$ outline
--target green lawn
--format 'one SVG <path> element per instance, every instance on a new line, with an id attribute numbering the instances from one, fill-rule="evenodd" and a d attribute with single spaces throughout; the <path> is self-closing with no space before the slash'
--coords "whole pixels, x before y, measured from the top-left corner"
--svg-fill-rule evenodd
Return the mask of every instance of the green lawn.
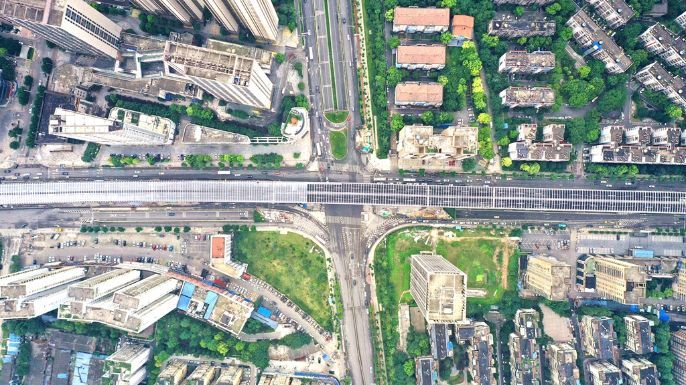
<path id="1" fill-rule="evenodd" d="M 345 122 L 349 115 L 349 111 L 330 111 L 325 113 L 325 115 L 326 119 L 333 123 L 341 123 Z"/>
<path id="2" fill-rule="evenodd" d="M 286 295 L 308 313 L 321 325 L 328 330 L 332 329 L 331 309 L 328 302 L 329 292 L 327 273 L 324 252 L 310 240 L 294 233 L 284 235 L 277 232 L 240 232 L 235 236 L 233 248 L 234 257 L 238 260 L 248 263 L 248 272 L 264 280 Z"/>
<path id="3" fill-rule="evenodd" d="M 331 150 L 334 157 L 339 160 L 344 158 L 347 154 L 347 131 L 330 131 L 329 134 L 331 146 Z"/>

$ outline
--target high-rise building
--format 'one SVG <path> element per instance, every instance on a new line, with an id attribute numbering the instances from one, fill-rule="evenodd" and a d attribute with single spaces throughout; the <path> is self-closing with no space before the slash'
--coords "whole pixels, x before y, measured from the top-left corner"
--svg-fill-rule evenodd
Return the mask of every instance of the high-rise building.
<path id="1" fill-rule="evenodd" d="M 588 365 L 588 372 L 591 378 L 591 385 L 620 385 L 623 383 L 621 370 L 618 367 L 606 361 L 595 361 Z"/>
<path id="2" fill-rule="evenodd" d="M 190 25 L 193 21 L 202 20 L 204 3 L 203 0 L 132 0 L 133 4 L 147 12 L 159 15 L 169 15 L 174 17 L 186 25 Z"/>
<path id="3" fill-rule="evenodd" d="M 626 348 L 631 351 L 637 354 L 648 354 L 653 352 L 654 336 L 651 330 L 651 321 L 644 317 L 639 315 L 632 314 L 624 317 L 624 319 L 626 330 Z"/>
<path id="4" fill-rule="evenodd" d="M 151 349 L 143 345 L 130 343 L 126 343 L 118 348 L 114 353 L 105 359 L 103 367 L 102 385 L 137 385 L 143 381 L 146 377 L 146 370 L 145 366 L 151 355 Z"/>
<path id="5" fill-rule="evenodd" d="M 673 292 L 673 298 L 679 301 L 686 301 L 686 268 L 682 267 L 678 272 L 673 284 L 672 288 Z"/>
<path id="6" fill-rule="evenodd" d="M 526 288 L 532 290 L 535 294 L 540 295 L 550 300 L 557 301 L 561 301 L 566 300 L 572 285 L 572 266 L 549 256 L 544 256 L 529 256 L 525 276 Z"/>
<path id="7" fill-rule="evenodd" d="M 25 275 L 16 280 L 6 281 L 0 285 L 0 297 L 11 298 L 19 298 L 28 296 L 78 280 L 85 277 L 85 268 L 69 267 L 47 271 L 40 269 L 42 273 L 38 275 Z"/>
<path id="8" fill-rule="evenodd" d="M 69 312 L 74 313 L 84 313 L 86 305 L 105 296 L 112 294 L 115 291 L 137 282 L 140 278 L 140 271 L 136 270 L 117 269 L 88 279 L 77 283 L 70 286 L 68 291 L 70 299 L 67 303 L 60 305 L 69 308 Z"/>
<path id="9" fill-rule="evenodd" d="M 163 145 L 172 143 L 175 132 L 175 124 L 169 119 L 117 108 L 111 109 L 109 119 L 68 110 L 58 107 L 50 117 L 48 131 L 52 135 L 106 145 L 139 145 L 143 143 L 147 145 Z"/>
<path id="10" fill-rule="evenodd" d="M 660 383 L 656 369 L 656 365 L 644 358 L 623 359 L 621 366 L 626 385 L 659 385 Z"/>
<path id="11" fill-rule="evenodd" d="M 605 64 L 607 73 L 618 74 L 626 71 L 632 66 L 633 62 L 608 34 L 582 9 L 567 21 L 566 25 L 572 29 L 574 38 L 581 48 L 586 50 L 595 58 L 602 61 Z"/>
<path id="12" fill-rule="evenodd" d="M 579 383 L 580 373 L 576 363 L 577 357 L 577 351 L 570 343 L 553 343 L 548 345 L 548 351 L 547 356 L 549 363 L 550 373 L 553 385 L 576 385 Z"/>
<path id="13" fill-rule="evenodd" d="M 596 289 L 597 294 L 603 298 L 613 300 L 623 304 L 638 304 L 646 295 L 646 287 L 647 275 L 640 266 L 624 261 L 609 257 L 595 256 L 595 265 Z"/>
<path id="14" fill-rule="evenodd" d="M 258 39 L 270 41 L 275 41 L 278 36 L 278 17 L 271 0 L 205 0 L 205 4 L 214 16 L 227 30 L 234 31 L 238 31 L 238 22 L 248 29 L 252 35 Z"/>
<path id="15" fill-rule="evenodd" d="M 441 256 L 428 252 L 411 256 L 411 293 L 418 305 L 421 312 L 429 323 L 459 323 L 466 321 L 466 291 L 467 275 Z"/>
<path id="16" fill-rule="evenodd" d="M 674 379 L 677 385 L 686 385 L 686 330 L 682 329 L 672 333 L 670 341 L 670 351 L 675 355 L 673 370 Z"/>
<path id="17" fill-rule="evenodd" d="M 0 0 L 0 21 L 23 27 L 30 30 L 37 35 L 58 45 L 70 51 L 98 56 L 117 57 L 120 38 L 122 28 L 116 23 L 100 13 L 83 0 L 62 0 L 58 1 L 44 0 Z"/>

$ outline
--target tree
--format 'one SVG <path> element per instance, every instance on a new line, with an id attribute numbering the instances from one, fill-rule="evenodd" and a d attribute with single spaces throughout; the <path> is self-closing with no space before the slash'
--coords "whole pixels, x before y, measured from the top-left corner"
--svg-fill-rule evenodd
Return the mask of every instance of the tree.
<path id="1" fill-rule="evenodd" d="M 167 232 L 171 232 L 172 230 L 172 226 L 166 225 L 168 226 L 164 226 L 164 231 Z"/>
<path id="2" fill-rule="evenodd" d="M 179 227 L 175 227 L 174 226 L 173 231 L 175 234 L 179 234 L 181 230 L 180 229 Z"/>
<path id="3" fill-rule="evenodd" d="M 578 69 L 579 75 L 582 79 L 584 79 L 588 77 L 591 72 L 591 68 L 587 65 L 583 65 Z"/>
<path id="4" fill-rule="evenodd" d="M 521 6 L 517 6 L 514 10 L 513 13 L 515 16 L 520 17 L 524 14 L 525 10 L 525 8 Z"/>
<path id="5" fill-rule="evenodd" d="M 390 124 L 391 128 L 394 132 L 398 132 L 399 131 L 405 126 L 404 121 L 402 116 L 403 115 L 395 114 L 391 116 L 391 122 Z"/>
<path id="6" fill-rule="evenodd" d="M 608 91 L 601 95 L 598 101 L 598 110 L 604 114 L 613 111 L 621 110 L 627 98 L 626 87 L 621 85 L 620 87 L 614 88 Z"/>
<path id="7" fill-rule="evenodd" d="M 48 58 L 49 57 L 44 57 L 42 61 L 41 69 L 45 74 L 49 74 L 52 72 L 53 66 L 54 65 L 52 59 Z"/>
<path id="8" fill-rule="evenodd" d="M 415 365 L 414 360 L 411 359 L 404 362 L 403 366 L 403 370 L 405 374 L 409 377 L 413 376 L 415 372 Z"/>
<path id="9" fill-rule="evenodd" d="M 162 227 L 160 226 L 156 226 L 154 229 L 155 232 L 160 232 L 162 231 Z"/>
<path id="10" fill-rule="evenodd" d="M 439 75 L 437 79 L 437 82 L 445 87 L 449 82 L 449 80 L 447 76 L 443 75 Z"/>
<path id="11" fill-rule="evenodd" d="M 140 233 L 143 229 L 143 228 L 139 226 L 138 225 L 135 229 L 136 232 Z"/>
<path id="12" fill-rule="evenodd" d="M 509 145 L 510 142 L 510 138 L 506 135 L 502 137 L 497 142 L 499 146 L 505 146 Z"/>
<path id="13" fill-rule="evenodd" d="M 191 228 L 190 227 L 186 225 L 186 226 L 183 227 L 183 232 L 186 233 L 190 232 Z"/>
<path id="14" fill-rule="evenodd" d="M 477 117 L 477 122 L 483 125 L 487 125 L 491 123 L 491 117 L 489 114 L 485 113 L 480 113 Z"/>
<path id="15" fill-rule="evenodd" d="M 546 13 L 547 13 L 550 15 L 556 15 L 562 8 L 560 4 L 558 3 L 554 3 L 545 8 Z"/>
<path id="16" fill-rule="evenodd" d="M 19 87 L 17 94 L 17 100 L 20 105 L 24 106 L 28 104 L 29 102 L 30 93 L 22 86 L 23 87 Z"/>
<path id="17" fill-rule="evenodd" d="M 456 7 L 457 3 L 457 0 L 441 0 L 439 3 L 440 7 L 447 8 L 452 8 Z"/>
<path id="18" fill-rule="evenodd" d="M 446 32 L 441 33 L 440 37 L 440 41 L 442 44 L 447 45 L 452 41 L 453 37 L 451 32 L 450 31 L 446 31 Z"/>
<path id="19" fill-rule="evenodd" d="M 398 83 L 402 81 L 403 77 L 403 71 L 395 67 L 391 67 L 387 72 L 387 82 L 389 87 L 395 87 Z"/>
<path id="20" fill-rule="evenodd" d="M 299 82 L 297 86 L 298 88 L 301 92 L 305 90 L 305 83 L 303 82 Z"/>
<path id="21" fill-rule="evenodd" d="M 24 78 L 23 83 L 26 88 L 29 89 L 32 87 L 33 83 L 34 80 L 32 76 L 28 75 L 27 74 Z"/>
<path id="22" fill-rule="evenodd" d="M 481 43 L 488 47 L 492 48 L 496 48 L 499 44 L 499 38 L 498 36 L 494 36 L 487 34 L 483 34 L 482 36 Z"/>
<path id="23" fill-rule="evenodd" d="M 503 157 L 501 160 L 501 166 L 504 167 L 508 167 L 512 166 L 512 159 L 509 157 Z"/>
<path id="24" fill-rule="evenodd" d="M 476 160 L 473 158 L 467 158 L 462 161 L 462 167 L 463 171 L 468 172 L 473 171 L 476 167 Z"/>
<path id="25" fill-rule="evenodd" d="M 433 122 L 434 116 L 433 112 L 431 111 L 426 111 L 421 114 L 420 113 L 420 117 L 425 124 L 429 125 Z"/>
<path id="26" fill-rule="evenodd" d="M 388 41 L 388 44 L 391 49 L 394 49 L 398 47 L 401 43 L 400 38 L 396 36 L 392 36 Z"/>
<path id="27" fill-rule="evenodd" d="M 285 60 L 285 55 L 282 53 L 278 53 L 274 56 L 274 60 L 279 64 L 283 63 Z"/>
<path id="28" fill-rule="evenodd" d="M 392 22 L 394 19 L 394 9 L 392 8 L 390 9 L 389 9 L 384 13 L 384 17 L 387 22 Z"/>
<path id="29" fill-rule="evenodd" d="M 7 54 L 7 48 L 1 47 L 0 48 L 0 57 L 5 57 Z"/>
<path id="30" fill-rule="evenodd" d="M 528 163 L 522 164 L 519 169 L 526 172 L 530 175 L 534 175 L 539 173 L 540 171 L 540 164 L 535 162 L 533 163 Z"/>
<path id="31" fill-rule="evenodd" d="M 19 149 L 20 145 L 20 142 L 15 140 L 16 141 L 11 141 L 9 145 L 10 149 L 16 150 Z"/>
<path id="32" fill-rule="evenodd" d="M 679 119 L 683 116 L 683 110 L 675 104 L 671 104 L 666 108 L 665 112 L 670 118 L 674 120 Z"/>

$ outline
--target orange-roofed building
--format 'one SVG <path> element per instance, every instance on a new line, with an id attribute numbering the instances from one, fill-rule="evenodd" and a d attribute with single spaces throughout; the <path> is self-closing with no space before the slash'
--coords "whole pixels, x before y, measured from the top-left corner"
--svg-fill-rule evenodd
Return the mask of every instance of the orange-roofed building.
<path id="1" fill-rule="evenodd" d="M 211 258 L 224 258 L 225 254 L 225 238 L 223 237 L 212 237 L 211 240 Z"/>
<path id="2" fill-rule="evenodd" d="M 450 10 L 447 8 L 429 8 L 407 7 L 396 7 L 394 11 L 393 32 L 418 33 L 440 33 L 448 31 L 450 20 Z"/>
<path id="3" fill-rule="evenodd" d="M 403 68 L 411 70 L 415 69 L 426 70 L 439 70 L 445 67 L 446 57 L 446 47 L 443 45 L 408 45 L 396 47 L 396 67 Z"/>
<path id="4" fill-rule="evenodd" d="M 452 21 L 452 29 L 453 41 L 454 45 L 461 46 L 464 41 L 469 40 L 473 40 L 474 18 L 470 16 L 464 15 L 454 15 Z"/>

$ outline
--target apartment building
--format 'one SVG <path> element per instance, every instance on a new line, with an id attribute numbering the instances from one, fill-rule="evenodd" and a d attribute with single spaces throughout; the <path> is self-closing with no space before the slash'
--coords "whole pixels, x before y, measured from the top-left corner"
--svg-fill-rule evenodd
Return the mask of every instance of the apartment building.
<path id="1" fill-rule="evenodd" d="M 489 23 L 488 32 L 491 35 L 507 38 L 514 38 L 536 36 L 551 36 L 555 33 L 556 27 L 555 21 L 547 19 L 545 16 L 535 13 L 526 13 L 519 17 L 509 14 L 500 13 Z"/>
<path id="2" fill-rule="evenodd" d="M 415 358 L 415 367 L 416 385 L 436 385 L 438 378 L 438 362 L 429 356 L 424 356 Z"/>
<path id="3" fill-rule="evenodd" d="M 525 276 L 525 287 L 536 294 L 553 301 L 562 301 L 566 300 L 571 289 L 573 276 L 572 273 L 572 266 L 566 263 L 549 256 L 540 255 L 536 256 L 529 256 Z"/>
<path id="4" fill-rule="evenodd" d="M 21 274 L 22 272 L 4 277 L 5 279 L 0 285 L 0 297 L 7 298 L 18 298 L 30 296 L 44 291 L 85 278 L 85 269 L 76 267 L 66 267 L 47 271 L 39 268 L 40 274 Z"/>
<path id="5" fill-rule="evenodd" d="M 411 273 L 410 292 L 428 323 L 460 323 L 466 321 L 466 291 L 467 275 L 441 256 L 428 252 L 423 252 L 411 256 Z"/>
<path id="6" fill-rule="evenodd" d="M 673 294 L 673 299 L 680 301 L 686 301 L 686 268 L 681 268 L 679 269 L 675 279 L 672 286 Z"/>
<path id="7" fill-rule="evenodd" d="M 402 45 L 396 48 L 396 67 L 411 70 L 439 70 L 445 68 L 446 58 L 446 47 L 443 45 Z"/>
<path id="8" fill-rule="evenodd" d="M 674 355 L 675 358 L 673 362 L 673 373 L 674 379 L 677 385 L 686 385 L 686 330 L 681 329 L 671 334 L 670 345 L 670 350 Z"/>
<path id="9" fill-rule="evenodd" d="M 69 307 L 71 313 L 83 313 L 87 304 L 111 294 L 118 290 L 135 283 L 140 280 L 141 272 L 137 270 L 117 269 L 90 278 L 70 286 L 68 292 L 69 298 L 69 302 L 62 305 Z"/>
<path id="10" fill-rule="evenodd" d="M 595 261 L 596 292 L 600 297 L 618 302 L 624 304 L 637 304 L 646 297 L 646 288 L 647 274 L 637 265 L 610 257 L 596 256 Z"/>
<path id="11" fill-rule="evenodd" d="M 591 385 L 619 385 L 623 384 L 622 373 L 618 367 L 606 361 L 596 361 L 589 364 L 588 368 L 588 372 L 591 379 Z"/>
<path id="12" fill-rule="evenodd" d="M 393 32 L 397 33 L 401 32 L 408 33 L 440 33 L 448 31 L 450 24 L 450 8 L 430 8 L 408 7 L 396 7 L 394 11 L 393 28 Z"/>
<path id="13" fill-rule="evenodd" d="M 130 343 L 126 343 L 118 347 L 116 351 L 105 359 L 103 366 L 102 385 L 138 385 L 145 379 L 147 374 L 146 367 L 147 362 L 151 357 L 151 349 L 145 345 Z"/>
<path id="14" fill-rule="evenodd" d="M 552 88 L 546 87 L 520 87 L 510 86 L 499 94 L 504 106 L 511 108 L 529 107 L 538 108 L 542 108 L 551 107 L 555 102 L 555 94 Z"/>
<path id="15" fill-rule="evenodd" d="M 626 343 L 625 345 L 628 350 L 640 355 L 648 354 L 653 352 L 654 336 L 651 330 L 651 321 L 641 315 L 633 315 L 625 316 L 624 319 L 626 330 Z"/>
<path id="16" fill-rule="evenodd" d="M 576 385 L 579 383 L 580 373 L 576 363 L 577 359 L 577 352 L 573 345 L 569 343 L 552 343 L 548 345 L 547 353 L 548 365 L 550 369 L 550 374 L 553 385 Z"/>
<path id="17" fill-rule="evenodd" d="M 137 7 L 149 13 L 166 16 L 171 16 L 182 22 L 183 24 L 188 26 L 194 21 L 199 21 L 203 19 L 203 14 L 204 0 L 132 0 L 132 3 Z"/>
<path id="18" fill-rule="evenodd" d="M 58 107 L 49 119 L 48 133 L 60 137 L 113 146 L 130 145 L 139 145 L 143 143 L 150 145 L 167 145 L 173 142 L 175 131 L 175 125 L 170 119 L 144 114 L 138 112 L 116 108 L 112 109 L 109 119 L 68 110 Z"/>
<path id="19" fill-rule="evenodd" d="M 638 37 L 648 52 L 658 55 L 667 63 L 671 66 L 678 67 L 682 67 L 686 66 L 686 40 L 680 37 L 678 37 L 661 23 L 656 23 Z"/>
<path id="20" fill-rule="evenodd" d="M 159 385 L 180 385 L 183 380 L 186 376 L 188 372 L 188 365 L 186 361 L 180 360 L 170 360 L 166 365 L 160 372 L 158 376 L 156 384 Z"/>
<path id="21" fill-rule="evenodd" d="M 394 97 L 395 105 L 402 107 L 406 106 L 417 107 L 440 107 L 443 102 L 443 85 L 436 82 L 401 82 L 396 85 L 394 93 Z"/>
<path id="22" fill-rule="evenodd" d="M 644 358 L 633 358 L 631 359 L 624 359 L 621 366 L 624 377 L 624 384 L 629 385 L 659 385 L 660 382 L 656 367 L 653 363 Z"/>
<path id="23" fill-rule="evenodd" d="M 608 317 L 601 317 L 583 316 L 581 322 L 582 345 L 586 355 L 600 359 L 614 362 L 618 362 L 619 358 L 619 350 L 617 344 L 617 338 L 614 329 L 614 325 L 612 319 Z"/>
<path id="24" fill-rule="evenodd" d="M 686 12 L 685 12 L 681 14 L 675 19 L 675 21 L 682 29 L 686 30 Z"/>
<path id="25" fill-rule="evenodd" d="M 566 25 L 572 29 L 574 38 L 578 45 L 588 53 L 605 64 L 607 73 L 616 74 L 622 73 L 630 68 L 633 62 L 608 34 L 584 11 L 580 10 L 567 21 Z"/>
<path id="26" fill-rule="evenodd" d="M 469 346 L 467 350 L 468 360 L 468 365 L 467 369 L 472 379 L 470 385 L 494 385 L 497 383 L 494 375 L 495 371 L 495 361 L 493 357 L 493 337 L 487 324 L 483 322 L 474 322 L 469 327 L 471 331 L 469 338 Z"/>
<path id="27" fill-rule="evenodd" d="M 635 14 L 634 10 L 623 0 L 585 0 L 595 9 L 595 13 L 600 16 L 611 29 L 616 29 L 626 24 Z"/>
<path id="28" fill-rule="evenodd" d="M 445 170 L 456 167 L 458 161 L 471 157 L 476 156 L 478 149 L 478 129 L 474 127 L 462 126 L 451 126 L 435 134 L 433 126 L 414 125 L 404 126 L 398 134 L 398 143 L 397 147 L 399 167 L 407 169 Z"/>
<path id="29" fill-rule="evenodd" d="M 431 350 L 431 354 L 433 358 L 439 361 L 453 356 L 453 351 L 449 348 L 451 343 L 450 338 L 452 334 L 452 329 L 446 324 L 429 324 L 429 333 Z"/>
<path id="30" fill-rule="evenodd" d="M 658 62 L 653 62 L 637 72 L 635 76 L 637 80 L 646 87 L 654 91 L 663 93 L 674 103 L 686 109 L 686 80 L 669 72 Z"/>
<path id="31" fill-rule="evenodd" d="M 275 8 L 270 0 L 204 0 L 206 6 L 220 24 L 230 31 L 237 32 L 240 24 L 244 27 L 257 39 L 268 41 L 276 41 L 278 37 L 278 17 Z"/>
<path id="32" fill-rule="evenodd" d="M 540 347 L 535 339 L 542 335 L 538 324 L 540 317 L 537 311 L 533 309 L 520 309 L 516 312 L 514 321 L 515 325 L 515 332 L 509 335 L 508 344 L 510 351 L 511 385 L 536 385 L 541 384 L 542 378 Z"/>
<path id="33" fill-rule="evenodd" d="M 51 41 L 69 51 L 97 56 L 117 57 L 122 29 L 119 25 L 100 13 L 83 0 L 62 0 L 58 1 L 42 0 L 0 0 L 0 21 L 26 28 L 42 38 Z"/>
<path id="34" fill-rule="evenodd" d="M 452 30 L 453 40 L 455 43 L 455 45 L 461 46 L 464 41 L 469 41 L 473 40 L 474 23 L 474 19 L 472 16 L 464 15 L 454 15 L 452 19 Z"/>
<path id="35" fill-rule="evenodd" d="M 665 127 L 655 128 L 644 126 L 635 126 L 626 129 L 622 126 L 606 126 L 601 129 L 599 144 L 592 147 L 590 153 L 590 162 L 611 163 L 663 164 L 686 164 L 686 149 L 683 145 L 685 136 L 681 129 L 674 127 Z M 660 74 L 655 77 L 660 79 Z"/>
<path id="36" fill-rule="evenodd" d="M 508 152 L 511 159 L 521 161 L 544 161 L 557 162 L 568 161 L 571 159 L 572 145 L 564 142 L 565 124 L 551 124 L 543 127 L 543 140 L 540 142 L 535 142 L 537 129 L 537 124 L 521 124 L 516 128 L 520 133 L 517 141 L 513 142 L 508 145 Z"/>
<path id="37" fill-rule="evenodd" d="M 533 52 L 521 51 L 508 51 L 499 58 L 499 72 L 504 72 L 516 74 L 533 74 L 546 73 L 555 68 L 556 62 L 554 53 L 549 51 L 537 51 Z"/>

